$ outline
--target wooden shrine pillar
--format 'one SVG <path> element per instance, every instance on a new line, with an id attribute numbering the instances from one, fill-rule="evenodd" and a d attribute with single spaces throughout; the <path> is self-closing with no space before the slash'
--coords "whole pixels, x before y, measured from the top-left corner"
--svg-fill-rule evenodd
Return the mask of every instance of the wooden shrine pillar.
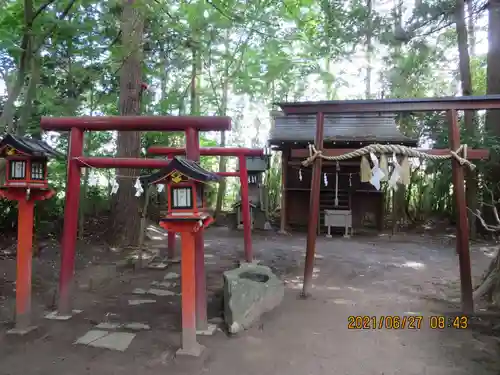
<path id="1" fill-rule="evenodd" d="M 454 198 L 456 206 L 457 221 L 456 230 L 456 250 L 459 258 L 459 262 L 461 289 L 461 296 L 463 313 L 470 314 L 474 313 L 473 290 L 472 286 L 471 265 L 469 243 L 469 232 L 464 180 L 464 172 L 463 168 L 455 158 L 452 158 L 452 176 L 454 191 Z M 449 132 L 449 142 L 451 150 L 457 150 L 460 146 L 460 132 L 458 120 L 458 115 L 456 110 L 448 110 Z"/>
<path id="2" fill-rule="evenodd" d="M 205 348 L 197 342 L 197 297 L 196 292 L 198 275 L 196 273 L 196 240 L 198 233 L 203 231 L 204 223 L 200 229 L 198 219 L 171 221 L 172 217 L 161 220 L 160 225 L 164 228 L 180 234 L 181 240 L 181 308 L 182 322 L 181 347 L 175 354 L 199 357 Z"/>
<path id="3" fill-rule="evenodd" d="M 23 199 L 18 200 L 18 241 L 17 254 L 16 287 L 16 329 L 27 329 L 30 324 L 31 305 L 32 269 L 33 237 L 34 213 L 34 201 Z"/>
<path id="4" fill-rule="evenodd" d="M 195 241 L 196 235 L 188 232 L 181 232 L 181 267 L 182 319 L 182 327 L 181 350 L 187 354 L 192 353 L 196 356 L 199 349 L 199 345 L 196 338 L 196 278 L 196 256 Z"/>
<path id="5" fill-rule="evenodd" d="M 8 333 L 24 334 L 37 327 L 31 326 L 31 302 L 32 280 L 33 229 L 34 223 L 34 208 L 35 202 L 48 199 L 55 195 L 55 191 L 51 189 L 45 190 L 33 190 L 28 193 L 25 188 L 9 188 L 0 190 L 0 198 L 4 198 L 18 202 L 18 228 L 16 270 L 16 295 L 15 328 Z"/>
<path id="6" fill-rule="evenodd" d="M 195 284 L 196 306 L 196 327 L 198 331 L 205 331 L 208 329 L 207 308 L 206 277 L 205 270 L 204 247 L 204 238 L 203 231 L 200 231 L 194 234 L 195 254 Z M 186 131 L 186 158 L 192 160 L 200 162 L 199 132 L 193 128 L 188 128 Z"/>
<path id="7" fill-rule="evenodd" d="M 252 227 L 252 218 L 250 210 L 249 195 L 249 188 L 247 164 L 245 155 L 239 155 L 239 167 L 241 190 L 241 210 L 243 222 L 244 236 L 244 255 L 245 261 L 251 263 L 253 260 L 253 254 L 251 233 Z"/>
<path id="8" fill-rule="evenodd" d="M 175 256 L 176 236 L 175 232 L 171 231 L 167 231 L 167 259 L 172 260 L 174 260 Z M 170 198 L 168 195 L 168 189 L 165 189 L 165 191 L 167 202 Z M 174 155 L 169 155 L 167 156 L 168 160 L 172 160 L 174 157 Z"/>
<path id="9" fill-rule="evenodd" d="M 319 216 L 322 161 L 321 157 L 317 157 L 313 163 L 311 183 L 308 229 L 303 283 L 302 296 L 306 297 L 310 294 L 310 290 L 312 286 L 312 277 L 313 273 L 317 232 Z M 320 112 L 316 114 L 316 123 L 315 146 L 317 151 L 321 151 L 323 148 L 324 126 L 324 114 Z"/>
<path id="10" fill-rule="evenodd" d="M 282 176 L 281 187 L 281 199 L 280 222 L 280 233 L 286 233 L 287 227 L 287 191 L 288 169 L 288 163 L 290 156 L 290 148 L 287 148 L 282 151 L 281 162 L 281 172 Z"/>

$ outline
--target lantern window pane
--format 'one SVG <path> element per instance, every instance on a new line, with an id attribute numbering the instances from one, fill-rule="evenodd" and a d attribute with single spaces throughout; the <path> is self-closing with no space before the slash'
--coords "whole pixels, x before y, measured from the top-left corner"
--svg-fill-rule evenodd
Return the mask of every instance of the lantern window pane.
<path id="1" fill-rule="evenodd" d="M 26 178 L 26 161 L 24 160 L 11 160 L 10 163 L 9 170 L 10 174 L 9 179 L 17 180 L 21 180 Z"/>
<path id="2" fill-rule="evenodd" d="M 198 188 L 197 186 L 197 208 L 202 208 L 203 206 L 204 195 L 204 191 L 203 186 L 199 186 Z"/>
<path id="3" fill-rule="evenodd" d="M 31 165 L 31 180 L 44 180 L 45 174 L 44 166 L 45 166 L 43 162 L 32 162 Z"/>
<path id="4" fill-rule="evenodd" d="M 172 208 L 176 209 L 183 208 L 193 208 L 192 199 L 192 191 L 191 187 L 173 187 L 171 195 L 172 203 Z"/>

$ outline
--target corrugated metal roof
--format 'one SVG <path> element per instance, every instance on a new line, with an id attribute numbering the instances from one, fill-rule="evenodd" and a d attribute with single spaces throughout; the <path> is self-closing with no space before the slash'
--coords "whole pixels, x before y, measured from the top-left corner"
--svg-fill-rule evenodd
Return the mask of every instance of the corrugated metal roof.
<path id="1" fill-rule="evenodd" d="M 347 103 L 358 104 L 370 104 L 374 103 L 391 104 L 423 103 L 446 102 L 478 102 L 492 100 L 500 100 L 500 94 L 491 94 L 490 95 L 464 96 L 429 97 L 421 98 L 394 98 L 372 99 L 361 99 L 339 100 L 308 101 L 286 102 L 273 103 L 281 107 L 281 108 L 297 106 L 309 106 L 326 105 L 330 104 L 335 105 L 342 105 Z"/>
<path id="2" fill-rule="evenodd" d="M 373 99 L 349 100 L 314 101 L 278 103 L 273 104 L 280 106 L 285 113 L 290 113 L 315 114 L 319 112 L 335 114 L 346 113 L 386 113 L 440 111 L 455 109 L 456 110 L 463 110 L 467 109 L 474 110 L 499 108 L 500 100 L 500 95 L 495 95 L 442 97 L 426 98 L 395 98 Z"/>
<path id="3" fill-rule="evenodd" d="M 324 137 L 325 141 L 360 141 L 364 142 L 405 143 L 416 144 L 416 141 L 403 135 L 397 127 L 395 120 L 395 116 L 391 114 L 372 115 L 368 114 L 353 114 L 351 115 L 325 115 L 324 121 Z M 291 141 L 296 142 L 313 141 L 315 136 L 316 122 L 316 116 L 312 115 L 289 115 L 287 116 L 277 116 L 274 120 L 274 125 L 270 133 L 270 143 L 275 144 L 279 142 Z"/>

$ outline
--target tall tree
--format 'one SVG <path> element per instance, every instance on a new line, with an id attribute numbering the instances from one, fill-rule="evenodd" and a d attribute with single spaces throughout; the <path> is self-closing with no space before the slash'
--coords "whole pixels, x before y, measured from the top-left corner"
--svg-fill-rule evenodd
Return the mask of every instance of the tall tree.
<path id="1" fill-rule="evenodd" d="M 222 97 L 220 101 L 219 112 L 220 116 L 226 116 L 228 107 L 229 81 L 229 68 L 231 63 L 230 56 L 229 43 L 230 31 L 229 29 L 225 31 L 224 50 L 224 54 L 225 58 L 222 77 Z M 226 193 L 227 186 L 225 178 L 219 181 L 216 200 L 215 217 L 220 216 L 223 206 L 223 200 Z M 221 172 L 225 172 L 227 168 L 227 162 L 225 157 L 221 156 L 219 159 L 219 166 L 218 170 Z M 220 147 L 226 147 L 226 131 L 221 131 Z"/>
<path id="2" fill-rule="evenodd" d="M 466 1 L 467 5 L 467 13 L 468 19 L 467 17 L 468 23 L 467 21 L 468 35 L 470 55 L 471 57 L 475 57 L 476 53 L 476 36 L 474 18 L 474 0 L 468 0 Z"/>
<path id="3" fill-rule="evenodd" d="M 365 90 L 365 98 L 370 100 L 372 92 L 371 86 L 372 80 L 372 66 L 373 44 L 373 25 L 372 21 L 373 17 L 373 0 L 366 0 L 366 11 L 367 13 L 365 25 L 366 59 L 366 67 Z"/>
<path id="4" fill-rule="evenodd" d="M 144 9 L 139 0 L 124 0 L 122 7 L 121 30 L 122 54 L 123 61 L 120 71 L 120 86 L 119 109 L 121 116 L 138 115 L 140 110 L 140 101 L 142 86 L 142 65 L 144 21 Z M 117 174 L 117 179 L 119 183 L 119 188 L 112 208 L 113 242 L 124 246 L 137 245 L 139 237 L 139 202 L 135 195 L 134 183 L 138 172 L 133 169 L 118 169 Z M 141 146 L 141 132 L 119 132 L 117 139 L 117 157 L 139 157 Z"/>
<path id="5" fill-rule="evenodd" d="M 77 0 L 70 0 L 63 9 L 59 13 L 56 20 L 52 20 L 53 24 L 46 28 L 35 24 L 35 21 L 43 15 L 53 4 L 56 0 L 49 0 L 36 9 L 35 9 L 33 0 L 23 0 L 23 21 L 21 29 L 21 37 L 20 41 L 15 40 L 9 41 L 13 45 L 19 44 L 19 48 L 15 48 L 18 61 L 16 67 L 15 77 L 8 91 L 8 95 L 3 110 L 0 114 L 0 131 L 11 132 L 15 130 L 14 118 L 15 112 L 15 103 L 21 94 L 27 80 L 26 79 L 31 70 L 32 74 L 38 75 L 37 70 L 32 64 L 32 60 L 47 40 L 60 25 L 62 20 L 66 18 Z M 5 19 L 9 19 L 11 9 L 7 6 L 3 6 L 0 17 L 6 15 Z M 18 5 L 14 3 L 9 5 L 14 8 Z M 36 77 L 30 81 L 36 82 Z M 1 25 L 7 27 L 13 25 Z"/>
<path id="6" fill-rule="evenodd" d="M 489 5 L 488 47 L 487 62 L 487 94 L 500 94 L 500 0 L 490 0 Z M 486 128 L 490 135 L 497 137 L 500 137 L 500 127 L 497 125 L 500 124 L 500 110 L 488 110 L 486 117 Z M 500 169 L 500 165 L 497 165 L 495 169 L 490 175 L 491 182 L 496 186 L 500 181 L 499 173 Z M 497 195 L 499 192 L 497 189 Z"/>

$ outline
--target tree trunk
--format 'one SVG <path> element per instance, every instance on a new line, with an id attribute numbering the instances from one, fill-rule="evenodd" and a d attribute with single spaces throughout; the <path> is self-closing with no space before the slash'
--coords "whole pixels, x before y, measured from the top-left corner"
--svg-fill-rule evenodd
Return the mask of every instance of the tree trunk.
<path id="1" fill-rule="evenodd" d="M 134 0 L 125 0 L 123 4 L 121 27 L 122 35 L 122 45 L 124 53 L 124 59 L 120 74 L 120 88 L 119 107 L 121 116 L 138 115 L 140 110 L 140 97 L 142 77 L 142 44 L 144 20 L 140 5 Z M 113 244 L 119 244 L 123 246 L 134 246 L 138 244 L 140 218 L 139 213 L 140 204 L 135 194 L 134 184 L 139 171 L 132 169 L 120 169 L 116 170 L 119 188 L 112 206 L 112 211 L 111 215 L 113 228 Z M 119 132 L 117 139 L 117 157 L 139 157 L 141 145 L 141 132 Z"/>
<path id="2" fill-rule="evenodd" d="M 490 0 L 489 5 L 488 51 L 487 58 L 487 94 L 500 94 L 500 0 Z M 488 110 L 486 116 L 486 130 L 490 136 L 496 137 L 500 137 L 500 127 L 497 125 L 500 124 L 500 110 Z M 498 188 L 500 181 L 500 164 L 495 164 L 486 175 L 489 184 L 494 191 L 495 198 L 500 196 L 500 189 Z M 484 217 L 487 222 L 494 220 L 492 210 L 485 208 Z"/>
<path id="3" fill-rule="evenodd" d="M 190 99 L 191 101 L 191 116 L 200 116 L 201 112 L 199 91 L 201 71 L 201 56 L 200 45 L 198 41 L 193 41 L 192 52 L 192 66 Z"/>
<path id="4" fill-rule="evenodd" d="M 219 110 L 220 111 L 219 116 L 226 116 L 227 114 L 228 101 L 229 87 L 229 66 L 230 62 L 226 59 L 225 63 L 224 74 L 222 84 L 222 97 L 221 104 Z M 218 184 L 218 188 L 216 200 L 216 206 L 214 216 L 215 218 L 219 217 L 222 211 L 223 205 L 223 200 L 225 195 L 226 189 L 226 179 L 222 178 Z M 226 158 L 220 155 L 219 162 L 219 172 L 226 172 L 227 167 Z M 226 147 L 226 135 L 225 131 L 221 131 L 221 136 L 220 147 Z M 226 36 L 225 50 L 227 57 L 229 54 L 229 31 Z"/>
<path id="5" fill-rule="evenodd" d="M 20 117 L 19 123 L 16 128 L 16 135 L 23 135 L 29 126 L 29 122 L 30 122 L 33 111 L 33 103 L 36 98 L 37 88 L 40 76 L 40 65 L 37 57 L 33 56 L 31 60 L 31 70 L 29 83 L 26 92 L 24 96 L 24 103 Z"/>
<path id="6" fill-rule="evenodd" d="M 30 66 L 33 38 L 32 33 L 33 11 L 33 0 L 24 0 L 24 32 L 22 38 L 20 47 L 22 51 L 19 61 L 17 73 L 12 88 L 4 105 L 2 113 L 0 115 L 0 133 L 2 129 L 6 132 L 9 133 L 13 132 L 14 128 L 15 102 L 21 93 L 24 86 L 26 75 Z"/>
<path id="7" fill-rule="evenodd" d="M 468 26 L 468 30 L 469 48 L 471 58 L 476 56 L 476 38 L 474 20 L 472 16 L 474 12 L 474 1 L 472 0 L 467 0 Z"/>
<path id="8" fill-rule="evenodd" d="M 365 26 L 366 46 L 366 68 L 365 91 L 365 96 L 367 100 L 371 98 L 372 62 L 372 58 L 373 48 L 372 37 L 373 33 L 372 22 L 372 14 L 373 0 L 367 0 L 366 4 L 367 8 L 367 17 Z"/>
<path id="9" fill-rule="evenodd" d="M 463 96 L 469 96 L 473 94 L 471 74 L 467 29 L 465 15 L 465 4 L 463 0 L 456 0 L 455 9 L 455 20 L 459 58 L 459 68 L 462 93 Z M 466 170 L 466 196 L 467 206 L 470 208 L 468 217 L 471 239 L 475 239 L 476 235 L 476 221 L 473 212 L 475 212 L 478 206 L 477 201 L 477 173 L 474 171 Z M 474 111 L 465 111 L 464 116 L 464 122 L 467 138 L 470 142 L 474 139 L 475 131 Z"/>

